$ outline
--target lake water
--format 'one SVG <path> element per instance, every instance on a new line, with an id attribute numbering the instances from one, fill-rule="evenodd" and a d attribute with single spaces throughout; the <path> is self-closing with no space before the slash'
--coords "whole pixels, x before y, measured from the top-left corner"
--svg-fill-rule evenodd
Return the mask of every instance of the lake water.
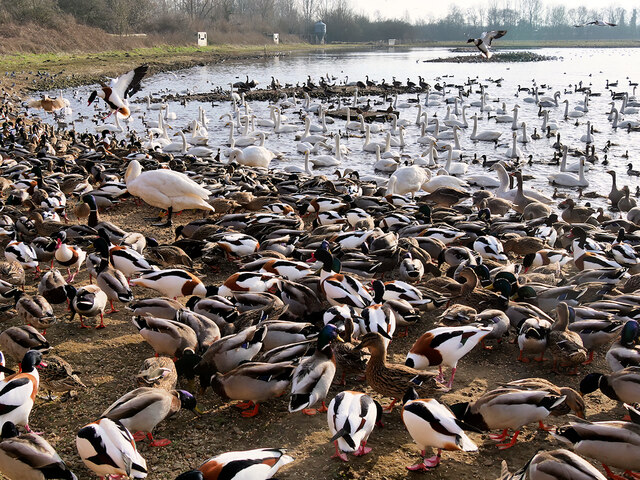
<path id="1" fill-rule="evenodd" d="M 552 95 L 555 90 L 562 92 L 560 101 L 569 100 L 571 109 L 584 99 L 584 94 L 574 93 L 571 86 L 580 82 L 602 96 L 590 97 L 588 113 L 575 124 L 576 119 L 564 120 L 564 104 L 550 108 L 550 118 L 557 121 L 563 144 L 584 150 L 580 137 L 586 133 L 586 121 L 590 120 L 595 130 L 596 152 L 602 161 L 604 147 L 608 140 L 613 144 L 607 153 L 610 163 L 608 167 L 596 163 L 586 175 L 591 185 L 584 190 L 607 194 L 610 188 L 610 177 L 603 173 L 610 167 L 618 172 L 619 186 L 628 184 L 635 193 L 639 177 L 628 177 L 626 164 L 632 162 L 640 170 L 637 154 L 640 144 L 640 132 L 615 131 L 607 119 L 611 100 L 610 90 L 605 88 L 607 79 L 619 85 L 612 90 L 634 92 L 628 82 L 640 82 L 640 48 L 574 49 L 534 49 L 535 53 L 556 57 L 553 61 L 518 63 L 424 63 L 423 60 L 463 54 L 442 48 L 422 48 L 406 50 L 396 49 L 370 51 L 301 53 L 282 57 L 230 61 L 169 73 L 158 74 L 145 79 L 143 89 L 134 100 L 147 95 L 158 98 L 165 94 L 206 93 L 220 87 L 228 91 L 229 83 L 244 79 L 246 74 L 266 89 L 273 75 L 281 83 L 302 84 L 309 74 L 316 84 L 320 76 L 335 76 L 338 82 L 364 80 L 367 73 L 372 80 L 390 82 L 393 76 L 404 82 L 408 78 L 417 83 L 419 74 L 433 86 L 440 78 L 450 84 L 463 84 L 470 78 L 476 78 L 487 87 L 486 91 L 492 100 L 489 104 L 495 108 L 506 102 L 509 115 L 516 102 L 520 107 L 519 120 L 526 122 L 529 135 L 536 126 L 539 132 L 542 123 L 536 104 L 524 102 L 526 91 L 515 97 L 519 85 L 531 87 L 534 80 L 540 85 L 546 85 L 545 95 Z M 215 104 L 192 101 L 183 105 L 175 102 L 169 104 L 170 111 L 177 113 L 177 120 L 170 120 L 174 132 L 196 117 L 199 106 L 203 106 L 210 121 L 208 128 L 210 148 L 219 148 L 228 139 L 229 131 L 220 115 L 231 112 L 230 103 L 222 102 Z M 503 133 L 498 148 L 487 142 L 472 142 L 469 138 L 472 126 L 471 116 L 480 109 L 472 106 L 467 112 L 470 127 L 460 132 L 460 141 L 466 160 L 485 153 L 489 160 L 506 159 L 505 152 L 511 144 L 511 123 L 497 123 L 483 114 L 479 124 L 479 130 L 498 130 Z M 519 144 L 524 156 L 533 155 L 534 166 L 524 166 L 524 173 L 536 177 L 526 185 L 548 193 L 553 191 L 546 177 L 559 169 L 547 164 L 553 157 L 552 146 L 556 139 L 544 137 L 526 145 Z M 63 92 L 70 100 L 74 118 L 81 114 L 91 118 L 75 123 L 76 130 L 94 132 L 101 127 L 90 120 L 98 114 L 93 106 L 87 108 L 86 100 L 94 85 Z M 296 151 L 296 142 L 292 134 L 272 134 L 267 138 L 266 147 L 284 154 L 286 160 L 272 162 L 272 167 L 277 168 L 292 164 L 303 166 L 303 155 Z M 362 151 L 363 139 L 355 135 L 341 141 L 351 152 L 339 168 L 356 168 L 362 173 L 373 173 L 374 154 Z M 414 103 L 408 108 L 400 109 L 400 117 L 411 121 L 405 132 L 406 145 L 400 152 L 410 158 L 416 158 L 426 149 L 415 141 L 420 135 L 419 127 L 414 124 L 418 105 Z M 157 111 L 147 111 L 146 104 L 135 104 L 142 109 L 134 113 L 128 127 L 143 132 L 142 117 L 157 120 Z M 268 117 L 268 103 L 251 101 L 250 106 L 258 117 Z M 427 108 L 428 115 L 443 119 L 447 111 L 444 100 L 441 105 Z M 289 123 L 304 125 L 296 113 L 301 106 L 286 110 Z M 330 132 L 344 131 L 344 121 L 339 120 L 329 126 Z M 477 165 L 470 165 L 468 174 L 483 173 L 494 174 Z M 467 102 L 478 101 L 479 97 L 477 84 Z M 415 98 L 415 94 L 400 95 L 399 103 Z M 633 113 L 622 116 L 628 120 L 639 120 L 640 115 Z M 335 167 L 315 170 L 324 174 L 335 172 Z M 374 140 L 384 141 L 384 132 L 373 135 Z M 445 96 L 454 96 L 458 91 L 451 87 Z M 499 86 L 487 80 L 503 78 Z M 591 203 L 604 205 L 605 201 L 596 199 Z M 441 164 L 446 160 L 446 155 L 440 152 Z M 568 163 L 575 163 L 578 159 L 570 157 Z M 621 157 L 628 149 L 629 159 Z M 53 121 L 49 116 L 40 114 L 48 121 Z M 105 121 L 113 124 L 113 116 Z M 257 127 L 266 132 L 268 127 Z M 380 102 L 380 96 L 371 100 Z M 621 101 L 615 104 L 620 109 Z"/>

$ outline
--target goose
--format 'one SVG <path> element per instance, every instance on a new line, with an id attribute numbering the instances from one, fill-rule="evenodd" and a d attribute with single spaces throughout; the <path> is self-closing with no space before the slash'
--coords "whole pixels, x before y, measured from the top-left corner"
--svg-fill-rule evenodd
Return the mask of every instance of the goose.
<path id="1" fill-rule="evenodd" d="M 229 162 L 235 161 L 240 164 L 246 166 L 268 168 L 271 161 L 277 157 L 275 153 L 262 146 L 255 146 L 251 145 L 241 150 L 239 149 L 233 149 L 230 153 L 229 158 Z"/>
<path id="2" fill-rule="evenodd" d="M 501 132 L 497 131 L 487 130 L 479 132 L 477 131 L 478 125 L 478 119 L 477 115 L 473 115 L 473 130 L 471 134 L 470 139 L 474 141 L 488 141 L 493 142 L 498 140 L 502 134 Z"/>
<path id="3" fill-rule="evenodd" d="M 566 121 L 569 118 L 579 118 L 584 116 L 586 112 L 578 110 L 573 110 L 569 111 L 569 100 L 565 99 L 562 103 L 566 104 L 565 105 L 565 108 L 564 117 Z"/>
<path id="4" fill-rule="evenodd" d="M 213 207 L 206 202 L 211 193 L 182 173 L 171 170 L 161 169 L 142 172 L 141 164 L 136 160 L 131 160 L 125 174 L 125 183 L 130 194 L 140 198 L 150 205 L 168 210 L 168 217 L 165 223 L 155 225 L 162 227 L 168 227 L 172 225 L 172 218 L 173 210 L 196 209 L 214 211 Z"/>
<path id="5" fill-rule="evenodd" d="M 593 135 L 591 132 L 591 122 L 587 120 L 587 133 L 581 137 L 580 141 L 588 144 L 593 143 L 594 140 Z"/>
<path id="6" fill-rule="evenodd" d="M 552 174 L 548 176 L 548 178 L 551 184 L 565 186 L 574 186 L 585 187 L 589 186 L 589 182 L 585 179 L 584 174 L 584 157 L 580 157 L 578 176 L 570 173 L 564 172 Z"/>
<path id="7" fill-rule="evenodd" d="M 493 31 L 483 32 L 479 38 L 469 38 L 466 43 L 473 43 L 478 49 L 481 53 L 486 59 L 490 59 L 493 54 L 490 49 L 489 49 L 494 39 L 500 38 L 506 34 L 508 30 L 495 30 Z"/>
<path id="8" fill-rule="evenodd" d="M 88 107 L 98 97 L 103 99 L 111 109 L 110 115 L 114 112 L 120 112 L 125 118 L 130 116 L 130 110 L 127 98 L 133 95 L 139 91 L 141 87 L 140 83 L 142 79 L 146 74 L 148 70 L 148 65 L 142 65 L 110 81 L 109 85 L 102 85 L 100 90 L 94 90 L 90 95 L 88 101 Z"/>

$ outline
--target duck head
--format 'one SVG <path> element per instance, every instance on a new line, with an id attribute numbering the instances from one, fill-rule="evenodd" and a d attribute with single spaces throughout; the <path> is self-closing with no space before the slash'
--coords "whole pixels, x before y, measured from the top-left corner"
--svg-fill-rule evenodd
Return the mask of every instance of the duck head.
<path id="1" fill-rule="evenodd" d="M 372 282 L 372 287 L 374 291 L 374 302 L 377 304 L 383 303 L 383 298 L 385 291 L 385 287 L 384 283 L 380 280 L 376 280 Z"/>
<path id="2" fill-rule="evenodd" d="M 197 411 L 197 403 L 196 399 L 190 392 L 183 390 L 177 390 L 178 395 L 181 403 L 181 407 L 195 412 Z"/>
<path id="3" fill-rule="evenodd" d="M 27 373 L 31 372 L 34 368 L 45 367 L 48 365 L 42 361 L 42 353 L 38 351 L 34 350 L 29 350 L 24 356 L 21 363 L 21 371 Z"/>
<path id="4" fill-rule="evenodd" d="M 581 381 L 579 386 L 580 392 L 583 395 L 595 392 L 600 386 L 604 375 L 600 373 L 590 373 Z"/>
<path id="5" fill-rule="evenodd" d="M 90 106 L 96 99 L 98 95 L 98 91 L 94 90 L 95 91 L 92 91 L 88 99 L 88 103 L 87 106 Z"/>
<path id="6" fill-rule="evenodd" d="M 330 351 L 330 344 L 336 340 L 340 342 L 344 342 L 343 341 L 338 332 L 338 328 L 332 324 L 327 324 L 321 331 L 318 337 L 318 343 L 317 343 L 319 351 Z"/>
<path id="7" fill-rule="evenodd" d="M 640 331 L 637 321 L 633 320 L 628 320 L 625 324 L 622 330 L 621 335 L 621 344 L 628 348 L 632 348 L 636 343 L 638 339 Z"/>

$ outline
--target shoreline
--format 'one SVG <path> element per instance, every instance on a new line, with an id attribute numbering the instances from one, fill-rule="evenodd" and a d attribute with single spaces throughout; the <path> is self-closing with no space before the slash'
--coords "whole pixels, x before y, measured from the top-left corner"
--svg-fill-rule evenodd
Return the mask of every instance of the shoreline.
<path id="1" fill-rule="evenodd" d="M 146 63 L 150 65 L 152 74 L 189 68 L 194 66 L 220 63 L 230 60 L 284 56 L 300 52 L 311 52 L 319 50 L 373 50 L 432 48 L 461 48 L 460 42 L 423 42 L 390 46 L 379 43 L 335 43 L 320 45 L 301 43 L 273 45 L 212 45 L 207 47 L 162 45 L 155 47 L 139 48 L 128 51 L 121 50 L 98 52 L 0 55 L 0 71 L 9 72 L 9 75 L 0 76 L 0 87 L 9 92 L 22 98 L 30 95 L 34 92 L 61 89 L 96 83 L 107 77 L 114 77 L 138 64 Z M 507 41 L 501 43 L 496 52 L 506 49 L 579 48 L 584 46 L 577 41 L 546 41 L 533 43 L 529 41 Z M 594 42 L 589 48 L 640 48 L 640 41 L 603 40 Z"/>

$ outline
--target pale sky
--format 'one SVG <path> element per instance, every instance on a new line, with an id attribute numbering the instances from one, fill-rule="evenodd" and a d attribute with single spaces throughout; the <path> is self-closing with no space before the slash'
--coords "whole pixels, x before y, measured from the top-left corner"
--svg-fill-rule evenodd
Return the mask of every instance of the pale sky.
<path id="1" fill-rule="evenodd" d="M 471 7 L 476 3 L 468 0 L 351 0 L 351 4 L 357 12 L 361 12 L 373 17 L 378 10 L 384 18 L 403 18 L 407 11 L 412 22 L 421 19 L 438 18 L 446 15 L 450 5 L 456 4 L 463 9 Z M 621 6 L 629 9 L 638 5 L 634 2 L 615 0 L 542 0 L 544 5 L 565 5 L 567 9 L 583 5 L 589 9 L 595 9 L 599 10 L 611 6 L 609 5 Z M 495 0 L 499 7 L 508 4 L 516 6 L 519 0 Z M 483 5 L 488 6 L 491 2 L 485 1 Z"/>

